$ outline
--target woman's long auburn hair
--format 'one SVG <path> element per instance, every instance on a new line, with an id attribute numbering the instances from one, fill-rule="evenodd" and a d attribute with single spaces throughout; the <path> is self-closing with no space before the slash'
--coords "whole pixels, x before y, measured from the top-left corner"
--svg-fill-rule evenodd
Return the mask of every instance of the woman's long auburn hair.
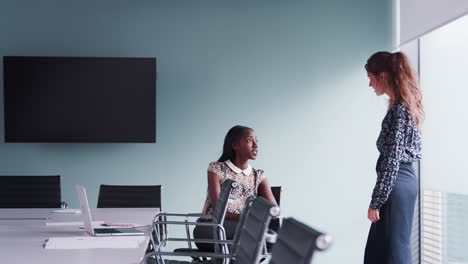
<path id="1" fill-rule="evenodd" d="M 388 73 L 388 82 L 389 86 L 393 91 L 395 98 L 408 107 L 411 116 L 419 128 L 424 119 L 424 112 L 422 100 L 422 93 L 418 82 L 416 73 L 411 66 L 408 58 L 404 53 L 400 52 L 390 53 L 383 50 L 372 55 L 367 61 L 365 68 L 368 72 L 378 76 L 383 72 Z"/>

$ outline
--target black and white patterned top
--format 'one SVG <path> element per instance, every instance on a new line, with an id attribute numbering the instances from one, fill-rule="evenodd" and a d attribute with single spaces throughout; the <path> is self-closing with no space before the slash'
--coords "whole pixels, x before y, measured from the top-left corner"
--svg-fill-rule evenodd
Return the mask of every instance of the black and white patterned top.
<path id="1" fill-rule="evenodd" d="M 235 180 L 238 184 L 238 187 L 233 189 L 228 201 L 227 211 L 231 213 L 239 214 L 244 210 L 245 202 L 249 196 L 257 196 L 258 192 L 258 188 L 260 184 L 266 177 L 263 170 L 252 168 L 249 164 L 247 169 L 242 170 L 236 166 L 229 160 L 222 162 L 211 162 L 208 167 L 208 172 L 213 172 L 218 176 L 220 181 L 220 186 L 227 179 Z M 203 210 L 204 218 L 211 218 L 214 213 L 214 209 L 215 205 L 211 199 L 209 193 L 208 189 Z"/>
<path id="2" fill-rule="evenodd" d="M 377 181 L 373 191 L 371 203 L 369 207 L 378 211 L 387 200 L 393 188 L 398 171 L 400 167 L 400 163 L 410 163 L 421 159 L 421 134 L 410 114 L 407 106 L 397 101 L 391 107 L 383 120 L 382 125 L 381 132 L 377 141 L 377 147 L 380 153 L 380 161 L 377 165 Z"/>

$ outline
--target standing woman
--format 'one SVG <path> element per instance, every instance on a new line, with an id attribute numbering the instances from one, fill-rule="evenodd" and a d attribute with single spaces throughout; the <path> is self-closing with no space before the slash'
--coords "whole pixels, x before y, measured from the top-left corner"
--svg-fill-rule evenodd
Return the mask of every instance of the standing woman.
<path id="1" fill-rule="evenodd" d="M 252 168 L 248 161 L 256 159 L 258 154 L 258 140 L 253 129 L 245 126 L 235 126 L 230 129 L 225 137 L 223 148 L 223 153 L 217 162 L 211 162 L 208 167 L 208 190 L 203 210 L 203 214 L 208 216 L 197 220 L 198 222 L 211 221 L 214 212 L 214 208 L 219 198 L 222 183 L 227 179 L 235 180 L 239 186 L 233 190 L 229 198 L 224 226 L 227 239 L 233 239 L 238 222 L 246 201 L 249 196 L 255 196 L 260 195 L 273 204 L 277 204 L 263 170 Z M 193 233 L 195 239 L 213 239 L 213 234 L 212 227 L 200 226 L 196 226 Z M 196 243 L 197 247 L 204 251 L 213 251 L 213 244 L 203 243 Z"/>
<path id="2" fill-rule="evenodd" d="M 369 86 L 373 87 L 378 96 L 385 94 L 389 97 L 389 104 L 388 111 L 383 120 L 380 134 L 377 141 L 377 147 L 380 153 L 376 168 L 377 174 L 377 181 L 372 194 L 372 199 L 368 211 L 368 219 L 372 222 L 365 251 L 364 264 L 408 264 L 412 261 L 410 245 L 411 229 L 415 203 L 418 191 L 418 182 L 412 163 L 421 159 L 421 134 L 419 129 L 424 117 L 421 90 L 417 81 L 415 71 L 411 68 L 407 56 L 400 52 L 377 52 L 369 58 L 365 67 L 370 81 Z"/>

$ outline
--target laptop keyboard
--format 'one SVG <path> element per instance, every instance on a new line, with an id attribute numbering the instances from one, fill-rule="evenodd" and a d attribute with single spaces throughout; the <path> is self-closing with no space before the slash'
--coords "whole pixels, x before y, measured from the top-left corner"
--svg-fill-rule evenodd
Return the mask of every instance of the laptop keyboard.
<path id="1" fill-rule="evenodd" d="M 95 228 L 94 231 L 95 233 L 100 234 L 117 233 L 140 233 L 142 232 L 133 228 L 125 228 L 121 229 L 115 228 Z"/>

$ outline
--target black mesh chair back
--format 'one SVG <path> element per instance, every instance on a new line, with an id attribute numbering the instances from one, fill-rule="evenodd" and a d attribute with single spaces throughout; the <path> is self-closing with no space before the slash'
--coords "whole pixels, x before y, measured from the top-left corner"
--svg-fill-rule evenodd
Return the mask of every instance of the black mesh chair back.
<path id="1" fill-rule="evenodd" d="M 297 264 L 310 264 L 315 250 L 326 250 L 331 245 L 331 237 L 312 228 L 292 218 L 289 218 L 284 220 L 278 235 L 277 240 L 272 249 L 272 256 L 269 263 L 274 264 L 294 263 Z"/>
<path id="2" fill-rule="evenodd" d="M 271 190 L 276 201 L 278 205 L 279 207 L 280 205 L 281 199 L 282 187 L 280 186 L 273 186 L 272 185 Z M 272 219 L 270 225 L 269 224 L 269 229 L 274 230 L 272 231 L 278 232 L 278 231 L 280 227 L 280 219 L 278 218 L 276 219 Z"/>
<path id="3" fill-rule="evenodd" d="M 272 204 L 262 197 L 256 197 L 253 202 L 245 220 L 245 224 L 240 234 L 237 249 L 236 247 L 234 262 L 236 264 L 255 264 L 259 262 L 263 239 L 271 218 L 274 217 L 279 216 L 280 211 L 278 206 Z"/>
<path id="4" fill-rule="evenodd" d="M 142 186 L 134 185 L 101 185 L 100 188 L 98 198 L 97 208 L 161 208 L 161 193 L 162 185 L 140 185 Z"/>
<path id="5" fill-rule="evenodd" d="M 60 184 L 61 180 L 61 176 L 0 176 L 0 208 L 61 208 L 61 188 Z"/>
<path id="6" fill-rule="evenodd" d="M 214 209 L 213 216 L 213 222 L 217 224 L 223 225 L 225 217 L 227 210 L 228 203 L 230 195 L 233 189 L 237 187 L 237 182 L 229 179 L 226 179 L 221 186 L 219 198 Z M 223 235 L 222 231 L 216 228 L 213 228 L 213 237 L 219 239 L 227 239 Z M 218 253 L 222 252 L 218 244 L 214 244 L 214 251 Z"/>
<path id="7" fill-rule="evenodd" d="M 231 251 L 229 252 L 237 252 L 237 249 L 239 245 L 240 239 L 240 237 L 244 228 L 247 218 L 248 215 L 252 207 L 255 196 L 249 196 L 246 201 L 237 226 L 235 232 L 235 234 L 233 240 L 233 244 L 231 247 Z"/>
<path id="8" fill-rule="evenodd" d="M 220 195 L 219 193 L 219 198 L 214 209 L 212 222 L 216 224 L 222 225 L 224 223 L 225 215 L 226 215 L 229 198 L 232 190 L 238 186 L 238 182 L 228 179 L 226 179 L 221 186 Z M 216 228 L 213 228 L 213 238 L 216 239 L 227 239 L 222 236 L 222 231 Z M 202 252 L 197 249 L 191 248 L 178 248 L 173 251 L 175 252 Z M 222 251 L 216 243 L 213 247 L 215 252 L 219 253 Z"/>
<path id="9" fill-rule="evenodd" d="M 225 214 L 226 216 L 227 207 L 230 195 L 232 191 L 232 189 L 237 187 L 237 182 L 229 179 L 228 179 L 223 182 L 223 183 L 221 187 L 219 198 L 214 209 L 213 216 L 213 220 L 217 223 L 222 225 L 224 222 Z"/>
<path id="10" fill-rule="evenodd" d="M 281 199 L 282 187 L 280 186 L 273 186 L 272 185 L 271 190 L 276 201 L 278 205 L 279 207 L 280 205 Z"/>

